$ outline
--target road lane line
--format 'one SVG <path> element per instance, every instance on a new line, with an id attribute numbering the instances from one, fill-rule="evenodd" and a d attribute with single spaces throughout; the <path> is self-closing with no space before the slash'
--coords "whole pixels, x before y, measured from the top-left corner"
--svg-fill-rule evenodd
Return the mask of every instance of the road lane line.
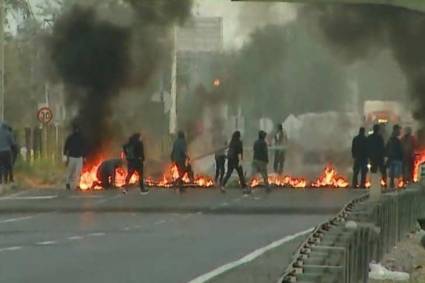
<path id="1" fill-rule="evenodd" d="M 67 239 L 71 241 L 75 241 L 85 239 L 83 238 L 85 237 L 81 236 L 75 235 L 77 236 L 71 236 L 67 238 Z"/>
<path id="2" fill-rule="evenodd" d="M 161 225 L 167 223 L 167 221 L 165 220 L 160 220 L 154 223 L 156 225 Z"/>
<path id="3" fill-rule="evenodd" d="M 256 250 L 249 254 L 243 257 L 238 260 L 228 263 L 209 272 L 194 279 L 187 283 L 204 283 L 222 274 L 239 266 L 250 262 L 264 254 L 268 251 L 278 247 L 299 237 L 309 234 L 314 231 L 314 228 L 310 228 L 310 229 L 285 237 L 270 244 L 266 246 Z"/>
<path id="4" fill-rule="evenodd" d="M 58 198 L 58 195 L 47 195 L 43 196 L 24 196 L 8 197 L 4 197 L 0 198 L 0 201 L 15 200 L 49 200 Z"/>
<path id="5" fill-rule="evenodd" d="M 16 222 L 28 220 L 34 218 L 34 216 L 26 216 L 26 217 L 10 218 L 11 219 L 0 220 L 0 224 L 3 224 Z"/>
<path id="6" fill-rule="evenodd" d="M 41 242 L 37 242 L 36 245 L 44 246 L 57 244 L 57 242 L 55 241 L 43 241 Z"/>
<path id="7" fill-rule="evenodd" d="M 99 232 L 97 233 L 91 233 L 86 236 L 90 237 L 99 237 L 106 236 L 106 233 Z"/>
<path id="8" fill-rule="evenodd" d="M 14 247 L 9 247 L 0 249 L 0 252 L 15 251 L 20 250 L 23 248 L 19 246 L 12 246 Z"/>

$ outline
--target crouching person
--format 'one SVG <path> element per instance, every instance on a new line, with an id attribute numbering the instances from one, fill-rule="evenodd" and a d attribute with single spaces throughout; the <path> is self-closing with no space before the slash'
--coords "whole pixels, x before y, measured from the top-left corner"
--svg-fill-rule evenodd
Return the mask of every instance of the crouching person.
<path id="1" fill-rule="evenodd" d="M 102 162 L 97 171 L 97 179 L 98 181 L 94 183 L 92 189 L 93 189 L 100 186 L 101 187 L 105 189 L 112 189 L 116 187 L 115 179 L 116 175 L 116 172 L 118 169 L 123 167 L 123 161 L 120 159 L 112 159 Z"/>
<path id="2" fill-rule="evenodd" d="M 130 182 L 132 176 L 136 173 L 138 174 L 139 178 L 140 194 L 148 194 L 149 190 L 145 188 L 144 181 L 144 159 L 145 161 L 144 145 L 141 139 L 141 134 L 137 133 L 132 135 L 129 140 L 127 144 L 123 146 L 125 156 L 127 160 L 128 173 L 125 182 L 127 187 Z M 126 189 L 124 189 L 123 192 L 126 193 Z"/>

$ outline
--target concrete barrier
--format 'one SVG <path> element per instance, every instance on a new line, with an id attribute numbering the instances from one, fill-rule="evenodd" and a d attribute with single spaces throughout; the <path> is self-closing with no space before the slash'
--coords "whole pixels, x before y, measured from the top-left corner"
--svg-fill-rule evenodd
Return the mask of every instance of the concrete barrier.
<path id="1" fill-rule="evenodd" d="M 343 208 L 340 213 L 329 221 L 318 226 L 297 251 L 291 264 L 278 281 L 279 283 L 300 282 L 306 283 L 310 282 L 321 283 L 361 283 L 368 282 L 369 263 L 373 260 L 380 261 L 385 254 L 400 241 L 403 236 L 414 230 L 418 219 L 425 217 L 425 191 L 418 185 L 414 185 L 405 190 L 382 194 L 379 200 L 375 200 L 366 195 L 352 201 Z"/>

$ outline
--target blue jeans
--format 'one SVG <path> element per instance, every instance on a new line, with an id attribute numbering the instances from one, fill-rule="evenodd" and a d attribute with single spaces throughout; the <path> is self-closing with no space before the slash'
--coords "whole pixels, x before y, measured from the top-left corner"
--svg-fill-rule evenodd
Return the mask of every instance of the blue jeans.
<path id="1" fill-rule="evenodd" d="M 395 182 L 394 184 L 395 178 L 401 177 L 402 169 L 402 161 L 394 160 L 396 161 L 390 161 L 389 164 L 390 185 L 390 187 L 395 187 Z"/>

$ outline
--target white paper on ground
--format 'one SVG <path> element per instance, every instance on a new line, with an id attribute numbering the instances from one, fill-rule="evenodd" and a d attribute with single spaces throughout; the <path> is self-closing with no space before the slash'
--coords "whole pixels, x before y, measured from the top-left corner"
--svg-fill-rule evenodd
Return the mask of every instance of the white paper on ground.
<path id="1" fill-rule="evenodd" d="M 369 264 L 370 270 L 369 275 L 369 279 L 380 280 L 385 280 L 402 281 L 406 281 L 410 279 L 410 275 L 408 273 L 391 271 L 387 269 L 383 266 L 381 264 L 371 263 Z"/>

